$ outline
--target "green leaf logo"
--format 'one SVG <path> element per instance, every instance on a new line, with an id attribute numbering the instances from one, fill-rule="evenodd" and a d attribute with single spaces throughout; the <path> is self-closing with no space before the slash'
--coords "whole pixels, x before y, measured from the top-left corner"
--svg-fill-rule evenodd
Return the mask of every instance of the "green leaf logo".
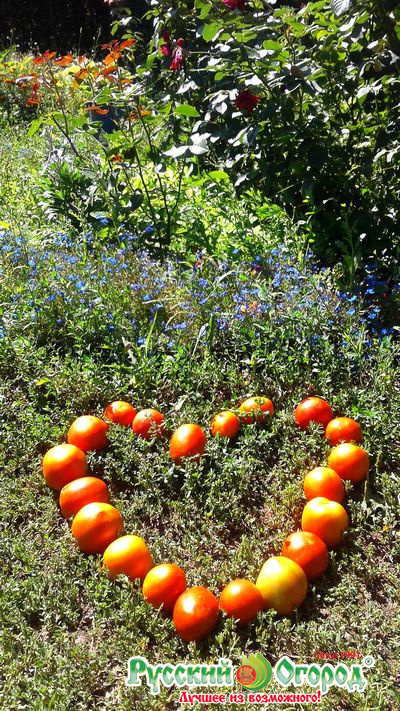
<path id="1" fill-rule="evenodd" d="M 242 665 L 238 670 L 236 674 L 237 679 L 241 685 L 252 691 L 263 689 L 270 681 L 272 677 L 272 668 L 270 663 L 259 651 L 256 655 L 250 654 L 248 659 L 246 656 L 242 655 Z"/>

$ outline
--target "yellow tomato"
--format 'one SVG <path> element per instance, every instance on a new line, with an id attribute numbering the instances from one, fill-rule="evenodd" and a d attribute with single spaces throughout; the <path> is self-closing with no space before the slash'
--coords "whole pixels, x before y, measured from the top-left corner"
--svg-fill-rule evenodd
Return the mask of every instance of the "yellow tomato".
<path id="1" fill-rule="evenodd" d="M 290 615 L 296 607 L 300 606 L 304 600 L 307 592 L 308 584 L 306 575 L 300 566 L 290 559 L 283 556 L 275 556 L 267 560 L 262 567 L 255 584 L 263 596 L 265 609 L 272 608 L 282 615 Z"/>

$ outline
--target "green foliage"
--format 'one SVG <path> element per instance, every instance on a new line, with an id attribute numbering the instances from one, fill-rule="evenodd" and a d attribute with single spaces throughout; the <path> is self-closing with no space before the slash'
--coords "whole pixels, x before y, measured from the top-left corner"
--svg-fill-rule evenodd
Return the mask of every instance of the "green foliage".
<path id="1" fill-rule="evenodd" d="M 185 58 L 182 70 L 172 73 L 170 56 L 153 60 L 147 74 L 153 95 L 157 92 L 160 106 L 168 102 L 174 115 L 179 114 L 181 103 L 194 107 L 201 116 L 187 131 L 186 140 L 180 132 L 178 146 L 167 153 L 179 161 L 190 154 L 192 144 L 201 146 L 197 159 L 208 169 L 222 169 L 231 175 L 239 192 L 250 185 L 256 186 L 272 201 L 281 205 L 316 236 L 315 247 L 325 261 L 357 251 L 364 256 L 375 253 L 387 263 L 399 250 L 398 190 L 399 186 L 398 97 L 399 93 L 398 58 L 400 45 L 399 11 L 385 4 L 370 1 L 356 3 L 349 14 L 343 14 L 344 4 L 336 4 L 337 17 L 321 2 L 307 3 L 298 13 L 287 7 L 276 9 L 256 1 L 247 3 L 243 11 L 233 11 L 218 0 L 208 3 L 196 0 L 195 9 L 183 2 L 179 4 L 179 12 L 165 0 L 154 0 L 147 16 L 154 18 L 155 33 L 154 46 L 158 46 L 162 32 L 167 29 L 173 38 L 184 37 Z M 239 92 L 244 90 L 261 98 L 256 106 L 237 110 L 235 102 Z"/>

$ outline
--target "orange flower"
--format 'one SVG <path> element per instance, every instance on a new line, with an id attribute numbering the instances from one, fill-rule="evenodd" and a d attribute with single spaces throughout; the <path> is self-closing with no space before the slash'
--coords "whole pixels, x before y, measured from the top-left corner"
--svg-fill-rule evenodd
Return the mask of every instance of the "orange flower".
<path id="1" fill-rule="evenodd" d="M 86 107 L 86 110 L 94 113 L 100 115 L 104 115 L 108 114 L 109 110 L 110 109 L 103 109 L 100 107 L 96 105 L 91 105 L 93 106 Z"/>
<path id="2" fill-rule="evenodd" d="M 63 67 L 70 65 L 73 61 L 73 57 L 72 52 L 68 54 L 59 58 L 54 61 L 54 65 L 60 66 Z"/>
<path id="3" fill-rule="evenodd" d="M 38 65 L 48 62 L 54 57 L 56 56 L 56 52 L 51 52 L 48 50 L 46 50 L 45 53 L 41 54 L 33 60 L 33 64 Z"/>

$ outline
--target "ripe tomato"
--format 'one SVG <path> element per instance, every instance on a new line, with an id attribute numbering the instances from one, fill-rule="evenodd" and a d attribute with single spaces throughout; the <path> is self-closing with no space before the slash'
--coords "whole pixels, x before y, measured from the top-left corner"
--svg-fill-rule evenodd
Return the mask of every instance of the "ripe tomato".
<path id="1" fill-rule="evenodd" d="M 317 467 L 308 473 L 305 478 L 303 486 L 305 495 L 308 500 L 321 496 L 333 501 L 340 503 L 344 500 L 345 490 L 343 481 L 339 475 L 332 469 L 328 467 Z"/>
<path id="2" fill-rule="evenodd" d="M 73 520 L 71 530 L 72 534 L 78 542 L 78 546 L 82 552 L 91 554 L 96 553 L 103 553 L 109 544 L 123 532 L 123 524 L 121 515 L 112 505 L 105 503 L 94 502 L 86 505 L 78 511 Z"/>
<path id="3" fill-rule="evenodd" d="M 341 541 L 342 533 L 348 528 L 349 522 L 347 513 L 341 504 L 323 497 L 316 497 L 307 503 L 304 509 L 301 522 L 302 530 L 313 533 L 321 538 L 329 548 L 333 547 Z"/>
<path id="4" fill-rule="evenodd" d="M 156 566 L 149 571 L 144 579 L 143 588 L 143 594 L 147 602 L 157 608 L 161 607 L 167 612 L 172 612 L 176 601 L 181 594 L 186 590 L 186 577 L 184 571 L 178 566 L 174 564 L 162 564 Z"/>
<path id="5" fill-rule="evenodd" d="M 281 615 L 290 615 L 296 607 L 300 606 L 306 597 L 308 585 L 307 578 L 302 568 L 295 562 L 284 556 L 275 556 L 267 560 L 262 567 L 257 579 L 256 584 L 263 597 L 265 610 L 271 608 L 277 611 Z"/>
<path id="6" fill-rule="evenodd" d="M 42 466 L 44 477 L 47 485 L 57 490 L 61 489 L 68 483 L 80 477 L 85 476 L 88 468 L 85 453 L 75 445 L 71 444 L 61 444 L 53 447 L 46 453 L 43 459 Z"/>
<path id="7" fill-rule="evenodd" d="M 303 430 L 307 430 L 311 421 L 320 424 L 322 424 L 325 428 L 333 417 L 333 413 L 331 407 L 324 399 L 317 397 L 308 397 L 300 402 L 295 409 L 294 413 L 294 417 L 297 423 Z"/>
<path id="8" fill-rule="evenodd" d="M 109 442 L 107 437 L 108 425 L 101 419 L 95 416 L 88 415 L 79 417 L 73 422 L 68 431 L 68 442 L 75 445 L 84 451 L 95 450 L 100 450 L 108 446 Z"/>
<path id="9" fill-rule="evenodd" d="M 111 542 L 104 552 L 103 561 L 104 567 L 108 569 L 108 574 L 111 579 L 115 578 L 119 574 L 125 574 L 128 578 L 133 579 L 139 578 L 143 581 L 147 574 L 154 565 L 151 555 L 143 539 L 135 535 L 125 535 Z"/>
<path id="10" fill-rule="evenodd" d="M 206 435 L 199 425 L 195 424 L 182 424 L 173 434 L 170 443 L 170 457 L 177 463 L 181 463 L 183 458 L 194 457 L 199 458 L 204 452 L 206 441 Z"/>
<path id="11" fill-rule="evenodd" d="M 62 514 L 66 519 L 76 515 L 79 510 L 89 503 L 97 502 L 110 503 L 110 498 L 109 491 L 105 482 L 100 479 L 95 477 L 87 476 L 75 480 L 65 485 L 60 492 L 59 503 Z"/>
<path id="12" fill-rule="evenodd" d="M 362 430 L 359 424 L 353 419 L 346 417 L 338 417 L 330 421 L 326 427 L 325 436 L 329 441 L 331 446 L 337 445 L 341 442 L 354 442 L 358 445 L 362 439 Z"/>
<path id="13" fill-rule="evenodd" d="M 175 604 L 173 612 L 173 621 L 177 632 L 184 641 L 197 641 L 206 637 L 216 626 L 219 614 L 219 608 L 217 599 L 210 590 L 200 586 L 190 588 L 180 595 Z"/>
<path id="14" fill-rule="evenodd" d="M 268 416 L 274 416 L 274 406 L 271 400 L 264 396 L 249 397 L 243 402 L 241 404 L 239 410 L 241 414 L 241 420 L 243 424 L 252 424 L 256 423 L 263 424 L 268 420 Z"/>
<path id="15" fill-rule="evenodd" d="M 162 436 L 164 429 L 164 416 L 158 411 L 151 408 L 147 408 L 137 413 L 132 423 L 132 429 L 135 434 L 147 440 L 155 436 Z"/>
<path id="16" fill-rule="evenodd" d="M 104 413 L 104 418 L 109 420 L 116 424 L 119 424 L 125 426 L 130 426 L 132 422 L 136 415 L 136 411 L 134 407 L 126 401 L 114 401 L 107 406 Z"/>
<path id="17" fill-rule="evenodd" d="M 240 420 L 234 412 L 226 410 L 215 415 L 211 422 L 210 430 L 213 437 L 214 437 L 218 434 L 222 437 L 232 438 L 236 437 L 240 427 Z"/>
<path id="18" fill-rule="evenodd" d="M 304 571 L 309 580 L 314 580 L 325 572 L 329 563 L 329 556 L 327 547 L 323 541 L 314 533 L 302 531 L 297 531 L 287 537 L 282 546 L 282 555 L 296 562 Z"/>
<path id="19" fill-rule="evenodd" d="M 233 618 L 238 621 L 239 626 L 244 626 L 254 619 L 264 606 L 264 602 L 261 593 L 254 583 L 246 579 L 238 579 L 229 583 L 223 590 L 220 597 L 219 604 L 220 608 L 224 610 L 228 616 Z"/>
<path id="20" fill-rule="evenodd" d="M 365 479 L 367 476 L 369 468 L 369 457 L 367 452 L 362 448 L 351 443 L 342 443 L 334 447 L 329 457 L 328 463 L 331 468 L 335 470 L 342 479 L 351 481 L 357 483 Z"/>

